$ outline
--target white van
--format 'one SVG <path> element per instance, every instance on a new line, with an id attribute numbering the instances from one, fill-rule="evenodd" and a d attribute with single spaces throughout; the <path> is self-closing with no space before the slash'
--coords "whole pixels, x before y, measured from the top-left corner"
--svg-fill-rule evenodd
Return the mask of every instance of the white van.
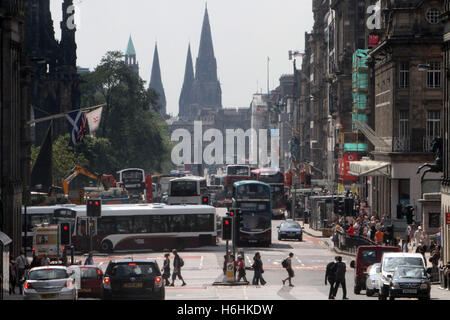
<path id="1" fill-rule="evenodd" d="M 402 266 L 406 265 L 419 266 L 426 268 L 426 264 L 423 255 L 419 253 L 415 253 L 385 252 L 382 257 L 381 262 L 381 273 L 379 287 L 379 300 L 384 300 L 388 298 L 389 292 L 389 284 L 393 276 L 394 271 L 397 266 Z"/>

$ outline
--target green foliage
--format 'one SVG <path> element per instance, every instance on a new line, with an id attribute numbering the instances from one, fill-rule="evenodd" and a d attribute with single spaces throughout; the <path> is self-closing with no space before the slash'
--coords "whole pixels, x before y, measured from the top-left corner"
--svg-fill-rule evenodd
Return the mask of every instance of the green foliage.
<path id="1" fill-rule="evenodd" d="M 81 89 L 83 107 L 107 103 L 103 110 L 100 127 L 96 135 L 103 140 L 95 140 L 93 145 L 88 139 L 85 147 L 77 147 L 89 160 L 91 167 L 96 169 L 100 173 L 114 173 L 124 168 L 135 167 L 143 168 L 147 172 L 151 173 L 168 171 L 171 167 L 170 158 L 170 141 L 166 124 L 159 114 L 150 111 L 150 106 L 158 105 L 158 95 L 152 90 L 144 89 L 144 82 L 123 60 L 122 52 L 113 51 L 106 54 L 93 72 L 83 75 Z M 98 148 L 103 148 L 100 155 Z"/>

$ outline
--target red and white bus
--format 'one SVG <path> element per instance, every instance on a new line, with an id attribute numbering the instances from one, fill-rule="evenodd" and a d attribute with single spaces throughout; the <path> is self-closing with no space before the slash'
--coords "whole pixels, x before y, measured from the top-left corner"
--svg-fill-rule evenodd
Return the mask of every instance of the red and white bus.
<path id="1" fill-rule="evenodd" d="M 216 210 L 213 206 L 195 205 L 172 206 L 163 204 L 126 204 L 122 205 L 103 205 L 101 217 L 94 219 L 86 216 L 86 206 L 77 206 L 71 209 L 76 211 L 76 219 L 72 237 L 72 242 L 76 250 L 91 250 L 96 250 L 110 253 L 116 250 L 130 251 L 137 250 L 149 250 L 158 251 L 174 249 L 194 248 L 204 246 L 215 246 L 217 234 L 216 221 Z"/>
<path id="2" fill-rule="evenodd" d="M 119 179 L 118 183 L 120 187 L 124 188 L 128 191 L 130 198 L 133 202 L 143 202 L 145 198 L 146 188 L 146 181 L 145 172 L 143 169 L 135 168 L 127 168 L 129 169 L 124 169 L 116 173 L 119 175 Z"/>
<path id="3" fill-rule="evenodd" d="M 272 210 L 273 218 L 283 218 L 286 210 L 286 200 L 284 186 L 284 173 L 277 169 L 265 168 L 260 168 L 251 171 L 251 175 L 252 179 L 269 184 L 271 186 L 272 204 Z"/>
<path id="4" fill-rule="evenodd" d="M 225 198 L 224 203 L 226 207 L 231 207 L 232 203 L 233 193 L 233 183 L 251 179 L 250 172 L 251 171 L 250 166 L 246 165 L 228 165 L 226 168 L 225 182 L 224 186 Z"/>

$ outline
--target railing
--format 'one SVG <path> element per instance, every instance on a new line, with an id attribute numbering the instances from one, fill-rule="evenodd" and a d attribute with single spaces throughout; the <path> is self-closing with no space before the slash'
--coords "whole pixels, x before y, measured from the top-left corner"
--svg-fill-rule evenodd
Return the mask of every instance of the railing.
<path id="1" fill-rule="evenodd" d="M 408 152 L 411 150 L 410 137 L 394 137 L 393 140 L 393 152 Z"/>
<path id="2" fill-rule="evenodd" d="M 358 247 L 364 245 L 376 245 L 376 243 L 367 238 L 361 236 L 353 235 L 355 236 L 350 236 L 348 235 L 344 232 L 336 232 L 333 236 L 334 247 L 340 250 L 355 253 Z"/>

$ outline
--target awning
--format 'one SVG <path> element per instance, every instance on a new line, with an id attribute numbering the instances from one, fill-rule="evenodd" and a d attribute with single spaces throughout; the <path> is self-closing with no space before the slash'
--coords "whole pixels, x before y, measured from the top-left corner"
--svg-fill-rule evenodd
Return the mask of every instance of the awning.
<path id="1" fill-rule="evenodd" d="M 391 174 L 390 172 L 391 164 L 390 162 L 386 162 L 367 160 L 360 161 L 353 161 L 349 162 L 350 166 L 348 173 L 359 177 L 362 176 L 390 176 Z"/>

